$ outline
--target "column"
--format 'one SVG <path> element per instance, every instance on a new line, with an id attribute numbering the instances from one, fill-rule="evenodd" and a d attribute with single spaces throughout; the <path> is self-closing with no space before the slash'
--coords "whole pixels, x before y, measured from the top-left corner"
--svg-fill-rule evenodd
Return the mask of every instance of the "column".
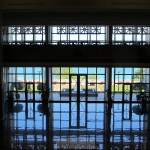
<path id="1" fill-rule="evenodd" d="M 111 109 L 112 105 L 111 90 L 111 78 L 112 68 L 110 67 L 108 68 L 106 68 L 106 83 L 105 92 L 106 90 L 105 95 L 105 101 L 107 101 L 107 103 L 105 103 L 105 118 L 104 121 L 105 119 L 104 127 L 105 125 L 105 129 L 104 144 L 104 149 L 110 149 L 110 145 L 111 129 Z"/>
<path id="2" fill-rule="evenodd" d="M 108 33 L 109 31 L 108 37 L 109 45 L 112 45 L 112 39 L 113 29 L 112 24 L 110 27 L 109 25 Z"/>
<path id="3" fill-rule="evenodd" d="M 45 44 L 49 44 L 50 40 L 49 42 L 50 37 L 49 32 L 51 31 L 51 27 L 50 29 L 48 25 L 46 25 L 45 28 Z"/>
<path id="4" fill-rule="evenodd" d="M 46 85 L 48 88 L 50 93 L 48 103 L 49 112 L 46 116 L 46 135 L 47 139 L 46 144 L 47 142 L 46 147 L 46 149 L 49 150 L 54 149 L 53 144 L 53 112 L 52 114 L 53 110 L 53 103 L 51 101 L 51 93 L 52 95 L 51 90 L 51 69 L 50 67 L 46 67 Z"/>

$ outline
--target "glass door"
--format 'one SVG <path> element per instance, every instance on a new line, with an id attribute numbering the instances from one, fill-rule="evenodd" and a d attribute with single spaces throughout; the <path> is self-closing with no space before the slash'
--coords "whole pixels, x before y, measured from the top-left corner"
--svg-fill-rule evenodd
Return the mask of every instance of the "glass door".
<path id="1" fill-rule="evenodd" d="M 33 83 L 26 83 L 25 89 L 25 93 L 26 107 L 26 119 L 34 119 L 35 117 L 35 84 Z"/>
<path id="2" fill-rule="evenodd" d="M 123 86 L 122 103 L 123 101 L 122 113 L 123 111 L 122 116 L 123 120 L 130 120 L 132 116 L 132 108 L 131 110 L 132 102 L 132 84 L 130 83 L 124 83 Z"/>
<path id="3" fill-rule="evenodd" d="M 76 74 L 74 75 L 70 75 L 69 78 L 69 94 L 70 108 L 69 106 L 70 112 L 70 127 L 73 128 L 85 128 L 87 125 L 87 93 L 87 75 Z"/>

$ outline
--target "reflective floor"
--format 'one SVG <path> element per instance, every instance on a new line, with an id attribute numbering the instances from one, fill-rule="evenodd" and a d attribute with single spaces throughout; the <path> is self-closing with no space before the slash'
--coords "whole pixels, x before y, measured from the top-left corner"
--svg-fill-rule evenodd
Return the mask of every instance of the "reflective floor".
<path id="1" fill-rule="evenodd" d="M 149 131 L 150 127 L 148 111 L 141 113 L 135 112 L 140 106 L 142 104 L 135 102 L 129 103 L 128 101 L 123 103 L 121 102 L 114 102 L 111 104 L 103 102 L 88 102 L 80 101 L 80 103 L 75 101 L 69 102 L 59 102 L 61 101 L 50 102 L 46 105 L 39 102 L 34 102 L 30 101 L 27 103 L 23 102 L 13 103 L 13 109 L 7 109 L 7 120 L 5 125 L 7 128 L 4 132 L 6 136 L 4 137 L 5 145 L 4 149 L 17 150 L 41 150 L 64 149 L 86 149 L 109 150 L 107 149 L 118 150 L 127 149 L 136 150 L 149 149 L 149 139 L 150 133 Z M 146 104 L 146 107 L 149 108 L 149 104 Z"/>
<path id="2" fill-rule="evenodd" d="M 150 101 L 149 97 L 150 93 L 150 68 L 118 68 L 84 67 L 48 67 L 47 69 L 44 67 L 6 67 L 5 70 L 4 76 L 6 76 L 4 90 L 4 101 L 7 101 L 3 105 L 4 110 L 1 111 L 6 113 L 0 115 L 4 116 L 5 120 L 1 121 L 0 125 L 2 125 L 0 133 L 0 150 L 35 150 L 80 149 L 114 150 L 150 150 Z M 46 100 L 44 96 L 49 99 L 48 103 L 42 102 Z M 46 85 L 49 85 L 47 90 Z"/>

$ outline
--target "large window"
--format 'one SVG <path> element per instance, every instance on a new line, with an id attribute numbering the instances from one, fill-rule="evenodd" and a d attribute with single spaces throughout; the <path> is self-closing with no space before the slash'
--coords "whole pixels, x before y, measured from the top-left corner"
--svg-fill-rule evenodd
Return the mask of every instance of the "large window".
<path id="1" fill-rule="evenodd" d="M 113 26 L 113 36 L 112 34 L 113 39 L 112 39 L 114 44 L 118 45 L 119 44 L 136 45 L 145 45 L 149 44 L 150 40 L 150 27 L 146 26 Z"/>
<path id="2" fill-rule="evenodd" d="M 53 44 L 74 45 L 92 45 L 94 44 L 103 45 L 108 43 L 108 27 L 106 26 L 97 26 L 99 25 L 91 26 L 87 25 L 83 26 L 79 25 L 81 26 L 53 26 L 49 28 L 51 29 L 49 33 L 51 36 L 51 41 L 49 41 Z"/>
<path id="3" fill-rule="evenodd" d="M 56 101 L 69 101 L 69 93 L 65 97 L 65 92 L 63 95 L 64 90 L 69 90 L 69 84 L 71 84 L 69 79 L 70 77 L 70 75 L 87 75 L 87 81 L 86 79 L 87 85 L 87 87 L 85 87 L 85 83 L 84 82 L 82 83 L 81 81 L 80 90 L 86 91 L 86 88 L 92 92 L 93 92 L 93 97 L 89 94 L 87 98 L 87 101 L 104 101 L 105 83 L 106 78 L 105 73 L 105 68 L 97 67 L 53 67 L 52 70 L 52 84 L 53 100 Z M 74 85 L 73 85 L 71 90 L 74 90 L 74 93 L 76 90 L 76 86 L 77 82 L 75 78 L 74 79 Z M 83 79 L 81 80 L 84 80 L 84 76 Z M 95 96 L 94 94 L 95 92 Z M 67 91 L 66 92 L 67 94 Z"/>
<path id="4" fill-rule="evenodd" d="M 112 88 L 113 94 L 118 93 L 122 94 L 123 89 L 124 90 L 128 91 L 132 90 L 132 93 L 133 95 L 139 93 L 144 92 L 142 93 L 149 94 L 149 85 L 150 87 L 149 79 L 150 75 L 149 72 L 149 68 L 113 68 L 112 71 L 113 72 L 112 77 L 113 83 Z M 122 96 L 123 95 L 120 95 L 120 98 L 114 99 L 119 102 Z M 136 101 L 136 97 L 134 95 L 132 98 L 132 101 Z M 127 86 L 124 88 L 125 85 L 129 85 Z"/>
<path id="5" fill-rule="evenodd" d="M 21 26 L 17 25 L 19 26 L 6 26 L 2 28 L 3 34 L 3 44 L 22 44 L 31 45 L 36 44 L 41 45 L 45 44 L 60 45 L 106 45 L 110 43 L 110 42 L 115 45 L 149 45 L 150 39 L 150 27 L 148 26 L 142 26 L 138 25 L 134 26 L 116 26 L 94 25 L 73 25 L 43 26 L 39 25 L 35 26 Z"/>
<path id="6" fill-rule="evenodd" d="M 39 92 L 41 90 L 40 85 L 46 81 L 45 76 L 45 68 L 43 67 L 8 67 L 10 68 L 6 68 L 7 85 L 6 95 L 10 95 L 8 94 L 11 93 L 13 94 L 13 99 L 18 101 L 24 101 L 26 100 L 25 95 L 25 90 L 27 86 L 27 83 L 31 83 L 34 87 L 31 88 L 33 89 L 34 88 L 34 92 L 36 96 L 35 95 L 35 100 L 41 100 L 41 98 Z M 33 82 L 34 84 L 32 84 Z"/>
<path id="7" fill-rule="evenodd" d="M 149 98 L 149 90 L 150 82 L 149 84 L 150 75 L 149 68 L 113 68 L 112 70 L 112 74 L 113 86 L 112 84 L 113 102 L 114 100 L 113 106 L 111 110 L 111 127 L 112 137 L 110 141 L 112 144 L 112 148 L 118 147 L 119 148 L 123 147 L 130 148 L 131 146 L 135 148 L 142 149 L 144 146 L 144 141 L 146 138 L 143 133 L 147 129 L 145 128 L 148 123 L 148 120 L 146 119 L 144 114 L 147 112 L 147 106 L 149 105 L 144 103 L 147 102 L 148 104 Z M 123 131 L 122 134 L 118 134 L 118 131 Z M 132 137 L 128 135 L 127 135 L 127 131 Z"/>
<path id="8" fill-rule="evenodd" d="M 146 148 L 147 136 L 144 132 L 148 130 L 148 120 L 147 115 L 149 104 L 150 68 L 112 67 L 114 68 L 100 67 L 58 67 L 7 67 L 3 69 L 3 74 L 4 78 L 6 99 L 12 97 L 8 97 L 10 93 L 14 94 L 13 101 L 18 110 L 13 110 L 13 112 L 8 109 L 8 112 L 14 115 L 10 115 L 10 125 L 15 132 L 9 132 L 14 148 L 19 147 L 31 147 L 35 144 L 38 148 L 39 144 L 43 150 L 46 146 L 50 146 L 56 149 L 60 146 L 67 144 L 68 147 L 75 142 L 82 146 L 86 143 L 91 144 L 97 148 L 102 149 L 107 148 L 107 143 L 113 149 L 129 148 L 129 147 L 141 149 L 145 146 Z M 43 106 L 39 92 L 39 85 L 49 82 L 50 94 L 47 106 L 47 111 L 39 109 L 39 106 Z M 111 91 L 109 91 L 109 86 L 111 87 Z"/>
<path id="9" fill-rule="evenodd" d="M 15 44 L 19 45 L 22 44 L 31 45 L 36 44 L 40 44 L 38 45 L 44 44 L 45 40 L 45 26 L 11 26 L 3 28 L 3 41 L 4 43 Z"/>

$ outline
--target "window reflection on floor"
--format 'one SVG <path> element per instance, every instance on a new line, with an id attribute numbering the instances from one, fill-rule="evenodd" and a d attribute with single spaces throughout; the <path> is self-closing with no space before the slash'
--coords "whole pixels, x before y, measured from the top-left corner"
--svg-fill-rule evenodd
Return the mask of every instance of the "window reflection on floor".
<path id="1" fill-rule="evenodd" d="M 113 149 L 120 149 L 124 147 L 124 149 L 132 148 L 135 149 L 147 149 L 147 126 L 148 124 L 147 119 L 147 115 L 138 115 L 132 112 L 132 117 L 129 119 L 125 119 L 122 111 L 123 103 L 113 103 L 110 111 L 107 103 L 86 103 L 86 110 L 82 105 L 82 109 L 78 112 L 78 109 L 73 109 L 76 107 L 74 104 L 73 108 L 70 103 L 49 103 L 49 113 L 44 113 L 42 109 L 40 111 L 39 107 L 42 103 L 21 103 L 21 102 L 17 104 L 23 105 L 23 109 L 20 108 L 15 112 L 9 114 L 9 127 L 10 125 L 9 134 L 12 145 L 11 144 L 12 149 L 24 150 L 25 149 L 37 150 L 58 149 L 97 149 L 101 150 L 110 148 Z M 132 107 L 139 104 L 135 103 L 132 103 Z M 79 114 L 79 118 L 77 118 L 77 112 Z M 126 103 L 127 107 L 130 103 Z M 35 106 L 35 112 L 33 110 Z M 28 107 L 28 112 L 26 111 Z"/>

